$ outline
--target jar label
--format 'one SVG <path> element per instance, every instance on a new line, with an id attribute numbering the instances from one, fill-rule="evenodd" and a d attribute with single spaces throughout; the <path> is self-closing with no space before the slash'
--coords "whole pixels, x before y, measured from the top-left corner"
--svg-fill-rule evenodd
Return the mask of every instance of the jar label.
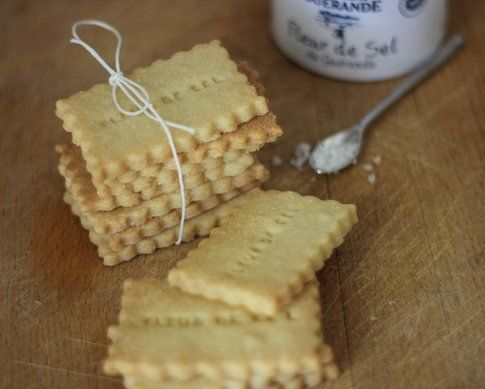
<path id="1" fill-rule="evenodd" d="M 399 72 L 416 64 L 431 54 L 441 41 L 443 33 L 445 0 L 439 0 L 368 0 L 273 0 L 273 26 L 276 40 L 285 53 L 312 70 L 338 76 L 354 75 L 358 72 L 373 71 L 372 77 L 379 78 L 377 72 L 385 66 L 391 72 Z M 432 22 L 437 26 L 429 26 Z"/>

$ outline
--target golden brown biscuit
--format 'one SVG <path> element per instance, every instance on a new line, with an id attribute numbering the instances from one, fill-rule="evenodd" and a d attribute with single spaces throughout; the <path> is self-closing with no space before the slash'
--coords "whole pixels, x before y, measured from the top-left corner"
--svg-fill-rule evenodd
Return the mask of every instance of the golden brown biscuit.
<path id="1" fill-rule="evenodd" d="M 179 287 L 188 293 L 199 294 L 210 299 L 219 299 L 233 305 L 240 305 L 257 313 L 273 315 L 299 291 L 307 281 L 314 277 L 314 272 L 321 268 L 334 249 L 342 243 L 343 239 L 357 219 L 355 206 L 342 204 L 331 200 L 323 201 L 313 196 L 303 196 L 293 192 L 264 191 L 252 197 L 245 204 L 244 208 L 239 208 L 204 240 L 169 272 L 168 278 L 171 285 Z"/>
<path id="2" fill-rule="evenodd" d="M 192 50 L 178 53 L 168 60 L 158 60 L 149 67 L 136 69 L 129 78 L 145 87 L 149 94 L 152 103 L 164 119 L 186 125 L 196 129 L 193 136 L 180 130 L 173 129 L 172 134 L 178 153 L 185 153 L 194 150 L 199 144 L 209 142 L 219 138 L 221 134 L 235 131 L 240 124 L 267 113 L 269 109 L 265 98 L 258 95 L 254 86 L 249 83 L 247 77 L 239 71 L 236 64 L 230 60 L 229 55 L 217 40 L 208 44 L 195 46 Z M 107 84 L 93 86 L 87 92 L 80 92 L 67 99 L 58 101 L 56 114 L 63 120 L 63 127 L 72 134 L 73 143 L 81 147 L 88 171 L 96 178 L 102 176 L 116 177 L 128 170 L 142 170 L 153 161 L 163 161 L 171 157 L 171 153 L 168 142 L 161 129 L 160 124 L 143 115 L 135 116 L 127 116 L 120 113 L 113 102 L 111 86 Z M 122 93 L 118 96 L 121 106 L 130 107 L 129 101 Z"/>

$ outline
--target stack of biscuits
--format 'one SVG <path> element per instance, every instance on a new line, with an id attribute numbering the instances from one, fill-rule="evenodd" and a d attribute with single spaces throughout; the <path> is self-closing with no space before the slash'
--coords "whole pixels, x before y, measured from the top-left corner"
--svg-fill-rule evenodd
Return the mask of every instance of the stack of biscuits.
<path id="1" fill-rule="evenodd" d="M 182 205 L 177 168 L 166 137 L 159 123 L 144 115 L 132 116 L 121 113 L 113 102 L 112 86 L 103 83 L 57 103 L 57 114 L 63 121 L 63 128 L 72 134 L 72 143 L 57 145 L 56 149 L 60 155 L 59 170 L 65 180 L 66 191 L 64 199 L 89 233 L 90 240 L 95 244 L 106 265 L 112 265 L 129 260 L 139 254 L 150 254 L 158 248 L 170 246 L 177 241 Z M 136 69 L 128 78 L 140 84 L 147 90 L 152 104 L 164 120 L 184 125 L 195 130 L 193 135 L 175 128 L 171 130 L 182 170 L 186 193 L 186 221 L 182 240 L 187 241 L 207 234 L 242 201 L 243 194 L 267 180 L 270 174 L 252 154 L 264 145 L 277 139 L 283 133 L 270 110 L 257 74 L 246 64 L 237 65 L 217 40 L 176 54 L 171 59 L 155 61 L 150 67 Z M 126 96 L 118 90 L 116 95 L 120 105 L 126 109 L 132 105 Z"/>
<path id="2" fill-rule="evenodd" d="M 149 278 L 125 281 L 118 325 L 109 327 L 108 334 L 111 341 L 104 367 L 107 374 L 121 374 L 127 389 L 294 388 L 311 387 L 338 375 L 331 348 L 323 340 L 318 284 L 315 275 L 357 220 L 355 206 L 326 201 L 292 192 L 264 191 L 254 189 L 247 194 L 217 228 L 169 272 L 168 281 Z"/>

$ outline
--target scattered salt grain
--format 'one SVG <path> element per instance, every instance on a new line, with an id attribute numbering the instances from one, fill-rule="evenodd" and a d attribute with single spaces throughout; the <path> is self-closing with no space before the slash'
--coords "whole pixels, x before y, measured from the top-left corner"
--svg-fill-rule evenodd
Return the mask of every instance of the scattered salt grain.
<path id="1" fill-rule="evenodd" d="M 290 161 L 291 165 L 295 167 L 300 170 L 302 170 L 302 169 L 308 160 L 311 152 L 311 148 L 310 144 L 305 142 L 302 142 L 296 145 L 294 156 Z"/>
<path id="2" fill-rule="evenodd" d="M 375 184 L 376 180 L 376 176 L 375 174 L 371 174 L 369 175 L 368 175 L 367 179 L 369 183 L 374 184 Z"/>
<path id="3" fill-rule="evenodd" d="M 283 162 L 282 158 L 276 155 L 274 155 L 271 162 L 272 166 L 280 166 L 284 163 Z"/>
<path id="4" fill-rule="evenodd" d="M 371 164 L 367 163 L 363 165 L 363 169 L 368 172 L 371 172 L 373 170 L 373 166 Z"/>
<path id="5" fill-rule="evenodd" d="M 382 157 L 380 155 L 376 155 L 372 160 L 372 161 L 376 166 L 380 165 L 381 161 L 382 161 Z"/>
<path id="6" fill-rule="evenodd" d="M 403 330 L 403 335 L 407 338 L 411 338 L 413 333 L 413 330 L 411 328 L 407 327 L 406 326 Z"/>

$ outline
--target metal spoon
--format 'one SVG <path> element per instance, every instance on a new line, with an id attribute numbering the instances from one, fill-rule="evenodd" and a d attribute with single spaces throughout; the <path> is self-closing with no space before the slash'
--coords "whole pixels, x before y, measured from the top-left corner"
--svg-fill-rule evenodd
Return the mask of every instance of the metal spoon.
<path id="1" fill-rule="evenodd" d="M 451 58 L 464 43 L 464 38 L 460 35 L 454 35 L 425 63 L 415 71 L 370 112 L 365 116 L 354 126 L 336 133 L 324 139 L 318 143 L 312 152 L 309 159 L 310 166 L 319 174 L 328 173 L 336 173 L 353 163 L 355 163 L 362 147 L 362 141 L 365 130 L 375 119 L 434 71 Z"/>

